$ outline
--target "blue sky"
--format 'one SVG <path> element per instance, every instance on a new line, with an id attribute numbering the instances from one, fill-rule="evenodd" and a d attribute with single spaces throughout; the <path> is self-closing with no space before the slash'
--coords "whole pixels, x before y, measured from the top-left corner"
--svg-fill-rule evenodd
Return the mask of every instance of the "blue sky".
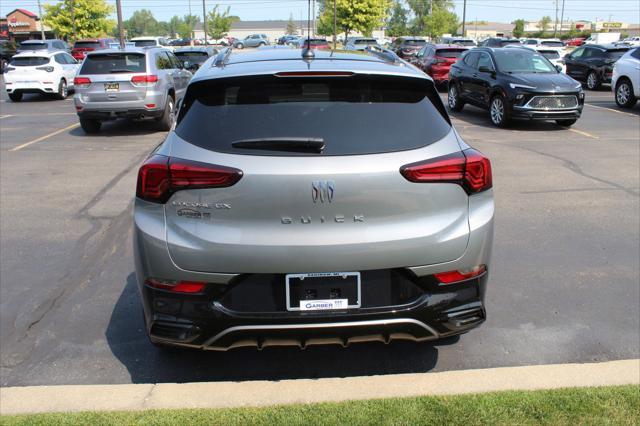
<path id="1" fill-rule="evenodd" d="M 489 21 L 510 22 L 521 17 L 527 20 L 538 20 L 546 14 L 555 19 L 555 0 L 467 0 L 467 21 L 476 19 Z M 222 8 L 231 7 L 231 13 L 240 16 L 242 20 L 288 19 L 291 13 L 295 19 L 306 18 L 307 0 L 206 0 L 208 9 L 219 3 Z M 565 0 L 565 18 L 591 20 L 601 19 L 635 23 L 640 23 L 640 0 Z M 166 20 L 175 14 L 182 15 L 188 13 L 190 4 L 192 13 L 202 14 L 202 0 L 122 0 L 124 19 L 131 15 L 136 9 L 145 8 L 152 10 L 157 19 Z M 0 15 L 4 15 L 15 8 L 22 7 L 37 13 L 37 0 L 0 0 Z M 457 14 L 462 17 L 463 0 L 454 0 Z M 56 3 L 58 0 L 40 0 L 44 3 Z M 116 0 L 106 0 L 114 5 Z M 563 0 L 558 0 L 560 7 Z"/>

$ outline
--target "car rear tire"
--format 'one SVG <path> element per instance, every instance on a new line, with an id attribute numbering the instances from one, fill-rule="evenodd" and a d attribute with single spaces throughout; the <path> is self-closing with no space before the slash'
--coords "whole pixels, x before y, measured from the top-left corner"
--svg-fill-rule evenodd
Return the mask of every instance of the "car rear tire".
<path id="1" fill-rule="evenodd" d="M 174 109 L 175 102 L 173 96 L 168 96 L 165 105 L 165 109 L 162 115 L 158 121 L 159 122 L 158 126 L 159 130 L 164 131 L 171 131 L 175 118 L 175 107 Z"/>
<path id="2" fill-rule="evenodd" d="M 577 121 L 577 119 L 565 119 L 563 120 L 556 120 L 556 123 L 560 126 L 565 127 L 569 127 L 576 123 Z"/>
<path id="3" fill-rule="evenodd" d="M 448 94 L 448 98 L 447 103 L 450 110 L 457 112 L 462 111 L 464 106 L 464 102 L 460 98 L 459 93 L 457 87 L 455 83 L 449 85 Z"/>
<path id="4" fill-rule="evenodd" d="M 615 93 L 615 99 L 616 103 L 619 107 L 626 108 L 632 108 L 637 102 L 631 82 L 628 79 L 624 78 L 619 80 L 616 86 Z"/>
<path id="5" fill-rule="evenodd" d="M 587 80 L 587 88 L 591 90 L 596 90 L 600 88 L 601 84 L 601 82 L 596 72 L 595 71 L 591 71 L 588 75 Z"/>
<path id="6" fill-rule="evenodd" d="M 22 100 L 23 94 L 18 92 L 19 93 L 9 93 L 8 96 L 12 102 L 19 102 Z"/>
<path id="7" fill-rule="evenodd" d="M 490 106 L 490 117 L 491 121 L 495 126 L 503 128 L 507 126 L 510 120 L 508 107 L 505 98 L 501 95 L 496 95 L 491 99 Z"/>
<path id="8" fill-rule="evenodd" d="M 68 96 L 68 89 L 66 81 L 63 79 L 61 79 L 59 84 L 57 93 L 56 94 L 57 99 L 62 100 L 66 99 Z"/>
<path id="9" fill-rule="evenodd" d="M 80 124 L 84 132 L 88 134 L 94 134 L 99 132 L 101 128 L 101 122 L 97 120 L 93 119 L 80 119 Z"/>
<path id="10" fill-rule="evenodd" d="M 267 44 L 263 42 L 260 42 L 259 45 L 259 47 L 265 46 Z"/>
<path id="11" fill-rule="evenodd" d="M 240 43 L 239 42 L 236 46 L 237 49 L 242 49 L 244 48 L 244 44 Z"/>

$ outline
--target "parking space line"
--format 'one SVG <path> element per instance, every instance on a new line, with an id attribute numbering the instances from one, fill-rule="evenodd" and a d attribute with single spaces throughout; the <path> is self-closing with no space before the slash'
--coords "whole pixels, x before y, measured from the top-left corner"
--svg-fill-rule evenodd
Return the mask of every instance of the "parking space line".
<path id="1" fill-rule="evenodd" d="M 595 135 L 591 134 L 587 132 L 572 128 L 568 129 L 568 130 L 574 133 L 576 133 L 586 137 L 589 137 L 595 139 L 599 139 L 599 137 Z"/>
<path id="2" fill-rule="evenodd" d="M 0 116 L 0 119 L 9 118 L 7 117 L 11 117 L 14 115 L 9 114 L 8 115 L 4 115 Z"/>
<path id="3" fill-rule="evenodd" d="M 620 114 L 634 117 L 638 117 L 638 115 L 621 111 L 615 109 L 604 107 L 594 105 L 587 103 L 584 104 L 586 105 L 595 108 L 606 110 Z"/>
<path id="4" fill-rule="evenodd" d="M 17 151 L 39 142 L 47 139 L 51 137 L 72 129 L 79 127 L 80 125 L 79 123 L 75 123 L 71 125 L 53 132 L 23 144 L 16 146 L 8 151 Z"/>

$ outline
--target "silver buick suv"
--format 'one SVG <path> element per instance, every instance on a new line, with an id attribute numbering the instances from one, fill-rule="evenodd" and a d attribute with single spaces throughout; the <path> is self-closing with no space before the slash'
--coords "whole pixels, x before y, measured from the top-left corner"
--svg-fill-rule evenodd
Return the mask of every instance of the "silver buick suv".
<path id="1" fill-rule="evenodd" d="M 221 350 L 245 346 L 263 347 L 281 345 L 347 344 L 364 341 L 431 340 L 464 333 L 484 322 L 486 315 L 484 301 L 492 244 L 494 206 L 490 160 L 464 143 L 454 129 L 431 79 L 390 52 L 369 50 L 364 53 L 317 51 L 313 57 L 302 56 L 300 50 L 273 50 L 236 54 L 227 49 L 203 65 L 191 81 L 179 109 L 175 128 L 139 169 L 134 214 L 134 244 L 137 276 L 148 335 L 154 344 Z"/>

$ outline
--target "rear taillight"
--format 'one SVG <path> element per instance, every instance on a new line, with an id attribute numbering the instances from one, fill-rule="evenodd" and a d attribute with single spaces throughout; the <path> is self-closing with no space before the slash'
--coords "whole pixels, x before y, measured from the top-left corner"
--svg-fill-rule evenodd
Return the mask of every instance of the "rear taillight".
<path id="1" fill-rule="evenodd" d="M 462 152 L 459 152 L 429 160 L 404 166 L 400 170 L 401 174 L 409 181 L 419 183 L 454 183 L 461 186 L 470 194 L 484 191 L 492 187 L 492 180 L 491 165 L 489 160 L 476 150 L 469 149 Z"/>
<path id="2" fill-rule="evenodd" d="M 91 80 L 89 78 L 85 77 L 75 77 L 74 80 L 74 86 L 79 87 L 85 86 L 89 86 L 91 84 Z"/>
<path id="3" fill-rule="evenodd" d="M 131 79 L 131 83 L 135 86 L 141 87 L 144 86 L 154 86 L 159 80 L 157 75 L 136 75 L 138 76 L 133 76 Z"/>
<path id="4" fill-rule="evenodd" d="M 486 270 L 486 265 L 480 265 L 475 267 L 468 270 L 457 270 L 445 272 L 434 274 L 434 277 L 438 280 L 439 284 L 444 285 L 452 284 L 460 282 L 469 280 L 477 277 L 483 274 Z"/>
<path id="5" fill-rule="evenodd" d="M 144 282 L 149 286 L 153 288 L 164 290 L 177 293 L 201 293 L 205 290 L 206 286 L 206 282 L 184 281 L 166 280 L 162 279 L 150 278 Z"/>
<path id="6" fill-rule="evenodd" d="M 233 186 L 242 176 L 242 171 L 234 168 L 166 157 L 161 155 L 153 155 L 139 168 L 136 196 L 141 199 L 152 202 L 165 203 L 173 193 L 181 190 L 190 189 L 216 188 Z"/>

